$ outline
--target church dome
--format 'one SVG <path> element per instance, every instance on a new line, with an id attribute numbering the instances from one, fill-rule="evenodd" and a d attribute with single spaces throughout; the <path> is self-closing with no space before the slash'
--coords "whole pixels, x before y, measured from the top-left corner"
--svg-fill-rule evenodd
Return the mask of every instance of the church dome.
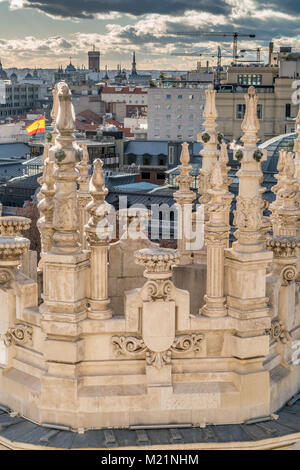
<path id="1" fill-rule="evenodd" d="M 296 133 L 290 133 L 288 134 L 283 134 L 270 139 L 261 144 L 258 148 L 267 150 L 267 160 L 262 162 L 262 169 L 264 173 L 277 173 L 277 167 L 279 155 L 279 150 L 283 149 L 287 151 L 292 151 L 293 149 L 294 140 L 298 137 Z"/>
<path id="2" fill-rule="evenodd" d="M 0 80 L 4 80 L 8 79 L 8 77 L 6 71 L 3 69 L 1 61 L 0 62 Z"/>
<path id="3" fill-rule="evenodd" d="M 65 71 L 68 72 L 75 72 L 76 70 L 76 69 L 72 63 L 71 62 L 70 60 L 70 64 L 66 67 Z"/>

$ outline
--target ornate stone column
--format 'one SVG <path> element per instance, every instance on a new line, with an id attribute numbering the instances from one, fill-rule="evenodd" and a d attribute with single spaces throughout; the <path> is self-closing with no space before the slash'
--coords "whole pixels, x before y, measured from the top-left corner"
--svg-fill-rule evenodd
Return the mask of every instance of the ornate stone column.
<path id="1" fill-rule="evenodd" d="M 197 136 L 197 140 L 203 144 L 203 148 L 200 153 L 202 157 L 202 166 L 199 172 L 198 187 L 198 191 L 200 195 L 199 201 L 204 207 L 204 222 L 208 221 L 208 214 L 206 208 L 206 206 L 209 200 L 210 178 L 212 169 L 218 158 L 218 136 L 216 130 L 217 125 L 216 122 L 218 115 L 215 102 L 216 91 L 214 89 L 213 85 L 209 85 L 206 90 L 206 101 L 203 116 L 205 118 L 204 125 L 205 131 Z M 206 246 L 204 245 L 202 249 L 194 254 L 195 262 L 202 264 L 206 262 Z"/>
<path id="2" fill-rule="evenodd" d="M 262 179 L 261 160 L 266 157 L 266 153 L 259 150 L 256 145 L 258 140 L 257 133 L 259 129 L 259 122 L 257 116 L 257 109 L 258 99 L 254 87 L 250 87 L 245 97 L 246 105 L 246 111 L 242 125 L 243 135 L 242 140 L 244 144 L 241 150 L 237 152 L 235 156 L 241 163 L 241 167 L 237 174 L 239 178 L 239 190 L 234 220 L 237 230 L 235 234 L 237 241 L 233 243 L 232 249 L 225 249 L 226 257 L 226 287 L 228 314 L 240 320 L 240 331 L 236 332 L 239 338 L 263 335 L 270 324 L 269 310 L 267 306 L 268 300 L 266 296 L 266 271 L 268 266 L 272 261 L 272 254 L 264 248 L 264 237 L 261 230 L 264 226 L 263 211 L 265 205 L 262 196 L 263 189 L 261 185 Z"/>
<path id="3" fill-rule="evenodd" d="M 66 410 L 74 409 L 78 386 L 78 364 L 84 358 L 83 340 L 81 336 L 81 324 L 87 316 L 87 303 L 89 280 L 89 260 L 88 253 L 81 250 L 81 246 L 79 242 L 79 211 L 77 195 L 77 186 L 78 172 L 75 167 L 80 159 L 82 152 L 76 143 L 73 135 L 75 118 L 70 89 L 65 82 L 61 82 L 56 86 L 59 104 L 56 123 L 57 135 L 54 146 L 50 147 L 49 154 L 50 161 L 55 161 L 56 168 L 54 173 L 55 189 L 53 215 L 53 224 L 54 232 L 51 249 L 43 254 L 43 302 L 39 307 L 41 315 L 41 328 L 45 338 L 42 351 L 46 366 L 46 371 L 41 381 L 41 391 L 40 400 L 41 420 L 45 422 L 52 422 L 56 419 L 52 414 L 53 403 L 57 403 Z"/>
<path id="4" fill-rule="evenodd" d="M 224 186 L 224 180 L 222 174 L 221 162 L 217 162 L 211 173 L 211 187 L 208 191 L 210 198 L 207 208 L 210 218 L 205 227 L 205 234 L 207 249 L 207 279 L 206 286 L 207 286 L 205 299 L 206 303 L 200 312 L 204 315 L 214 317 L 221 317 L 227 315 L 227 310 L 225 305 L 224 286 L 224 250 L 228 245 L 229 232 L 230 228 L 228 221 L 225 224 L 225 217 L 228 216 L 231 202 L 233 196 L 228 193 Z"/>
<path id="5" fill-rule="evenodd" d="M 237 174 L 239 178 L 239 192 L 237 200 L 234 223 L 237 227 L 237 231 L 235 235 L 238 241 L 233 244 L 235 251 L 244 252 L 257 252 L 263 250 L 263 241 L 261 231 L 263 224 L 263 214 L 264 202 L 261 195 L 264 190 L 261 186 L 262 174 L 260 162 L 266 159 L 266 151 L 262 151 L 258 150 L 256 145 L 258 140 L 257 135 L 260 126 L 257 116 L 258 97 L 253 86 L 251 86 L 245 98 L 246 102 L 246 110 L 244 119 L 242 125 L 242 129 L 244 133 L 242 140 L 244 144 L 241 150 L 236 153 L 235 157 L 241 161 L 241 167 Z"/>
<path id="6" fill-rule="evenodd" d="M 86 208 L 87 204 L 90 202 L 91 198 L 89 191 L 89 183 L 90 179 L 89 172 L 91 166 L 89 163 L 89 156 L 87 147 L 86 143 L 82 145 L 83 155 L 82 160 L 76 165 L 80 175 L 78 179 L 79 187 L 78 193 L 79 215 L 79 222 L 80 242 L 82 246 L 82 249 L 87 249 L 88 247 L 85 234 L 84 227 L 88 222 L 89 217 Z"/>
<path id="7" fill-rule="evenodd" d="M 198 189 L 201 196 L 199 200 L 200 204 L 205 204 L 209 201 L 208 190 L 210 187 L 210 176 L 212 169 L 218 158 L 218 138 L 216 130 L 217 125 L 216 122 L 218 115 L 215 102 L 216 91 L 214 89 L 213 85 L 209 85 L 206 90 L 206 101 L 203 116 L 205 118 L 204 125 L 205 130 L 204 133 L 198 135 L 197 140 L 203 144 L 203 148 L 200 153 L 202 157 L 202 167 L 199 171 L 199 182 Z"/>
<path id="8" fill-rule="evenodd" d="M 190 188 L 193 178 L 190 174 L 192 167 L 189 163 L 190 159 L 189 151 L 187 143 L 182 143 L 182 150 L 180 158 L 181 164 L 179 167 L 180 175 L 176 177 L 176 180 L 179 184 L 179 190 L 176 191 L 173 196 L 178 206 L 177 217 L 177 248 L 180 254 L 180 264 L 192 264 L 192 252 L 189 248 L 191 241 L 191 232 L 192 226 L 191 222 L 192 218 L 192 205 L 195 198 L 195 193 Z"/>
<path id="9" fill-rule="evenodd" d="M 24 254 L 28 252 L 30 244 L 29 240 L 21 236 L 21 232 L 29 229 L 31 221 L 28 218 L 12 216 L 14 217 L 0 217 L 0 317 L 0 363 L 5 366 L 9 367 L 15 351 L 9 352 L 8 347 L 22 338 L 22 334 L 29 327 L 20 322 L 17 322 L 16 313 L 16 281 L 21 263 L 21 259 Z"/>
<path id="10" fill-rule="evenodd" d="M 109 309 L 108 288 L 107 284 L 108 280 L 108 255 L 110 232 L 110 228 L 105 221 L 110 209 L 108 204 L 105 200 L 108 191 L 105 185 L 105 180 L 102 168 L 104 163 L 99 159 L 94 160 L 94 171 L 90 182 L 89 189 L 92 200 L 87 207 L 90 217 L 88 223 L 85 227 L 86 237 L 90 247 L 91 253 L 90 257 L 91 263 L 91 292 L 89 302 L 89 311 L 88 316 L 93 319 L 107 319 L 112 317 L 112 311 Z"/>
<path id="11" fill-rule="evenodd" d="M 229 187 L 233 180 L 233 179 L 228 176 L 229 171 L 229 167 L 227 165 L 229 158 L 227 149 L 227 145 L 225 142 L 221 142 L 220 146 L 219 155 L 219 159 L 223 181 L 223 187 L 226 192 L 225 191 L 224 198 L 229 200 L 228 201 L 228 211 L 224 213 L 224 223 L 230 225 L 230 210 L 231 204 L 233 197 L 229 190 Z M 227 249 L 229 246 L 229 237 L 228 240 Z"/>
<path id="12" fill-rule="evenodd" d="M 76 182 L 78 177 L 78 172 L 75 167 L 81 157 L 82 151 L 76 143 L 74 134 L 73 136 L 75 118 L 74 109 L 71 100 L 71 93 L 68 85 L 64 82 L 60 82 L 57 86 L 59 105 L 58 113 L 56 123 L 56 127 L 58 134 L 55 141 L 55 145 L 50 149 L 50 156 L 53 160 L 56 159 L 57 169 L 55 173 L 56 192 L 54 198 L 54 207 L 53 224 L 55 232 L 53 238 L 52 252 L 59 254 L 70 254 L 80 252 L 79 235 L 79 217 Z"/>
<path id="13" fill-rule="evenodd" d="M 52 91 L 53 99 L 53 104 L 51 113 L 52 123 L 51 122 L 53 129 L 51 142 L 54 146 L 55 144 L 56 138 L 58 134 L 57 128 L 56 127 L 56 123 L 59 105 L 58 92 L 58 84 L 56 84 L 53 89 Z"/>
<path id="14" fill-rule="evenodd" d="M 277 178 L 278 182 L 272 189 L 276 196 L 276 200 L 271 204 L 270 208 L 272 212 L 271 218 L 274 236 L 296 236 L 297 228 L 297 223 L 300 218 L 300 210 L 297 204 L 299 185 L 295 176 L 295 166 L 293 154 L 281 149 L 277 168 L 278 172 Z"/>
<path id="15" fill-rule="evenodd" d="M 38 204 L 38 208 L 40 212 L 40 216 L 37 225 L 39 229 L 41 238 L 41 259 L 39 264 L 39 268 L 43 267 L 42 266 L 42 260 L 43 254 L 51 250 L 54 231 L 53 224 L 53 218 L 54 204 L 53 200 L 55 193 L 54 162 L 49 160 L 49 158 L 46 158 L 44 163 L 43 176 L 41 177 L 42 183 L 40 193 L 41 197 Z M 50 144 L 45 144 L 48 146 Z"/>
<path id="16" fill-rule="evenodd" d="M 21 236 L 21 232 L 29 229 L 31 223 L 30 219 L 23 217 L 12 216 L 10 217 L 0 217 L 0 288 L 8 288 L 14 280 L 16 272 L 21 263 L 21 257 L 28 251 L 30 244 L 29 240 Z"/>

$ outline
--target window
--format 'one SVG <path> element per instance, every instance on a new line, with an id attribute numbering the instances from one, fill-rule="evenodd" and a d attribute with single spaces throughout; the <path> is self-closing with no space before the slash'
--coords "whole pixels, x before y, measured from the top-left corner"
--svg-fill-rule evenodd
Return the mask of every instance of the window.
<path id="1" fill-rule="evenodd" d="M 246 105 L 244 104 L 238 104 L 237 107 L 236 118 L 239 119 L 243 119 L 245 114 Z"/>
<path id="2" fill-rule="evenodd" d="M 157 111 L 161 109 L 161 105 L 160 104 L 156 104 L 155 106 L 155 110 Z"/>
<path id="3" fill-rule="evenodd" d="M 173 105 L 167 105 L 166 108 L 167 110 L 171 110 L 172 106 Z"/>
<path id="4" fill-rule="evenodd" d="M 286 118 L 290 118 L 291 116 L 291 104 L 289 103 L 285 105 L 285 116 Z"/>
<path id="5" fill-rule="evenodd" d="M 253 85 L 257 86 L 262 85 L 262 75 L 260 74 L 239 74 L 238 76 L 238 80 L 237 80 L 239 85 Z"/>
<path id="6" fill-rule="evenodd" d="M 236 118 L 239 119 L 243 119 L 245 114 L 246 106 L 245 104 L 239 104 L 237 105 L 236 114 Z M 258 104 L 257 107 L 257 115 L 258 119 L 262 119 L 263 109 L 263 108 L 262 104 Z"/>
<path id="7" fill-rule="evenodd" d="M 157 173 L 156 178 L 157 176 L 157 180 L 165 180 L 165 174 L 163 173 Z"/>
<path id="8" fill-rule="evenodd" d="M 141 175 L 142 180 L 150 180 L 150 172 L 142 172 Z"/>
<path id="9" fill-rule="evenodd" d="M 159 124 L 155 124 L 154 128 L 155 130 L 159 130 L 160 129 L 160 125 Z"/>
<path id="10" fill-rule="evenodd" d="M 177 137 L 179 140 L 183 140 L 181 139 L 183 138 L 181 134 L 178 134 Z"/>
<path id="11" fill-rule="evenodd" d="M 170 165 L 174 164 L 174 148 L 175 147 L 171 146 L 169 148 L 169 163 Z"/>
<path id="12" fill-rule="evenodd" d="M 182 99 L 183 96 L 181 95 L 176 96 L 179 98 L 177 99 Z"/>
<path id="13" fill-rule="evenodd" d="M 189 94 L 189 99 L 192 100 L 194 99 L 194 95 L 192 93 L 190 96 Z"/>
<path id="14" fill-rule="evenodd" d="M 182 120 L 182 114 L 178 114 L 180 115 L 177 115 L 177 120 Z"/>
<path id="15" fill-rule="evenodd" d="M 159 166 L 164 166 L 164 160 L 165 159 L 161 158 L 159 160 Z"/>
<path id="16" fill-rule="evenodd" d="M 188 119 L 191 121 L 195 120 L 194 119 L 194 115 L 192 114 L 190 114 Z"/>
<path id="17" fill-rule="evenodd" d="M 166 117 L 167 120 L 171 120 L 171 115 L 169 114 L 167 114 Z"/>
<path id="18" fill-rule="evenodd" d="M 177 111 L 180 111 L 178 112 L 182 111 L 182 105 L 178 105 L 177 107 Z"/>
<path id="19" fill-rule="evenodd" d="M 167 94 L 166 96 L 166 100 L 167 98 L 168 100 L 171 99 L 171 95 L 169 94 Z"/>

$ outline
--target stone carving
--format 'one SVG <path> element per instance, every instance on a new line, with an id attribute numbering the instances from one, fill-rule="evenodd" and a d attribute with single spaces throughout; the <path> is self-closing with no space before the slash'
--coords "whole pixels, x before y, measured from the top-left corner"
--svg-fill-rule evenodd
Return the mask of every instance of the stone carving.
<path id="1" fill-rule="evenodd" d="M 7 333 L 5 333 L 2 337 L 5 345 L 7 346 L 11 346 L 12 344 L 19 345 L 25 345 L 32 346 L 32 341 L 33 331 L 32 327 L 29 326 L 24 324 L 19 323 L 8 329 Z"/>
<path id="2" fill-rule="evenodd" d="M 242 129 L 244 133 L 242 138 L 243 146 L 243 157 L 241 161 L 241 167 L 237 174 L 239 178 L 239 194 L 237 198 L 237 206 L 234 216 L 234 224 L 238 227 L 235 236 L 238 240 L 233 246 L 238 251 L 247 251 L 251 248 L 251 252 L 263 250 L 264 235 L 267 229 L 263 215 L 265 204 L 262 198 L 262 194 L 264 190 L 261 185 L 263 177 L 261 167 L 261 162 L 267 158 L 266 150 L 261 151 L 262 157 L 258 159 L 253 157 L 257 149 L 256 146 L 258 140 L 257 133 L 260 127 L 257 115 L 257 109 L 258 99 L 255 89 L 252 85 L 245 96 L 246 106 L 245 116 L 242 125 Z"/>
<path id="3" fill-rule="evenodd" d="M 31 224 L 31 220 L 27 218 L 23 217 L 15 216 L 6 216 L 4 217 L 0 217 L 0 236 L 3 237 L 16 237 L 21 236 L 21 232 L 25 231 L 29 229 Z"/>
<path id="4" fill-rule="evenodd" d="M 167 279 L 166 281 L 160 280 L 155 281 L 151 280 L 151 281 L 146 282 L 142 289 L 142 297 L 144 301 L 154 301 L 158 299 L 162 299 L 166 301 L 168 300 L 172 300 L 173 297 L 174 287 L 173 283 Z"/>
<path id="5" fill-rule="evenodd" d="M 210 179 L 211 171 L 218 158 L 218 136 L 216 130 L 217 125 L 216 122 L 218 115 L 216 108 L 215 99 L 216 92 L 214 89 L 213 85 L 209 85 L 206 91 L 206 101 L 203 116 L 205 118 L 204 125 L 205 130 L 203 134 L 199 134 L 197 140 L 203 143 L 203 148 L 200 152 L 202 156 L 202 167 L 199 171 L 198 186 L 198 191 L 201 196 L 199 199 L 199 203 L 206 205 L 209 201 L 209 196 L 208 191 L 210 188 Z"/>
<path id="6" fill-rule="evenodd" d="M 295 236 L 297 229 L 297 222 L 300 218 L 300 211 L 298 202 L 299 186 L 297 180 L 294 176 L 295 170 L 295 166 L 293 154 L 281 149 L 277 168 L 278 172 L 277 179 L 278 181 L 274 188 L 272 189 L 276 196 L 275 201 L 271 204 L 270 208 L 272 212 L 271 218 L 274 236 L 278 235 Z"/>
<path id="7" fill-rule="evenodd" d="M 192 213 L 191 207 L 193 202 L 196 197 L 195 193 L 190 188 L 193 178 L 190 174 L 192 167 L 189 162 L 190 162 L 189 148 L 187 143 L 182 143 L 182 150 L 180 159 L 181 163 L 179 167 L 180 175 L 176 176 L 176 180 L 179 184 L 179 190 L 175 192 L 173 196 L 178 206 L 178 221 L 177 225 L 178 229 L 178 236 L 177 247 L 180 253 L 180 260 L 181 264 L 190 264 L 192 257 L 192 253 L 189 249 L 189 245 L 191 240 L 191 224 L 186 224 L 187 212 L 189 209 Z"/>
<path id="8" fill-rule="evenodd" d="M 271 327 L 267 332 L 270 336 L 273 341 L 281 342 L 283 344 L 288 344 L 291 342 L 291 338 L 289 333 L 285 328 L 283 322 L 279 320 L 275 320 L 271 322 Z"/>
<path id="9" fill-rule="evenodd" d="M 51 147 L 49 153 L 51 160 L 55 161 L 55 155 L 62 150 L 66 156 L 62 161 L 56 159 L 57 169 L 54 174 L 55 178 L 56 190 L 54 201 L 53 226 L 55 230 L 53 241 L 52 252 L 59 254 L 67 254 L 78 253 L 80 249 L 79 240 L 79 220 L 76 182 L 78 177 L 78 172 L 75 168 L 77 161 L 76 156 L 78 152 L 79 148 L 75 141 L 75 136 L 73 135 L 75 118 L 73 106 L 71 100 L 72 96 L 68 85 L 64 82 L 57 83 L 57 91 L 59 103 L 56 127 L 58 134 L 55 141 L 55 145 Z"/>
<path id="10" fill-rule="evenodd" d="M 115 353 L 118 357 L 120 354 L 133 356 L 137 358 L 142 357 L 146 359 L 147 364 L 160 369 L 166 364 L 171 363 L 172 355 L 179 355 L 202 351 L 201 350 L 201 343 L 204 339 L 204 334 L 187 334 L 179 336 L 174 339 L 173 343 L 169 349 L 165 351 L 157 352 L 151 351 L 145 344 L 142 338 L 131 336 L 128 337 L 124 336 L 115 336 L 111 338 Z"/>
<path id="11" fill-rule="evenodd" d="M 289 266 L 285 266 L 281 273 L 282 285 L 288 286 L 286 285 L 290 284 L 292 281 L 296 280 L 298 272 L 296 266 L 292 265 L 287 265 Z"/>
<path id="12" fill-rule="evenodd" d="M 47 157 L 44 163 L 44 169 L 42 179 L 42 184 L 40 192 L 41 196 L 40 200 L 38 204 L 38 208 L 40 212 L 40 217 L 37 224 L 39 229 L 41 233 L 41 254 L 48 252 L 52 246 L 52 242 L 54 231 L 53 224 L 53 220 L 54 204 L 53 200 L 55 193 L 54 162 L 49 160 Z"/>
<path id="13" fill-rule="evenodd" d="M 110 210 L 110 206 L 105 200 L 108 191 L 105 185 L 105 180 L 102 168 L 104 163 L 99 159 L 94 160 L 94 170 L 89 185 L 89 190 L 91 198 L 91 202 L 87 205 L 86 209 L 90 216 L 87 225 L 85 225 L 85 230 L 86 238 L 90 246 L 91 252 L 91 296 L 89 300 L 89 317 L 95 319 L 104 319 L 111 318 L 112 312 L 108 307 L 109 303 L 108 294 L 108 250 L 109 240 L 111 233 L 111 228 L 107 222 L 106 218 Z M 101 273 L 101 280 L 99 274 L 99 273 Z"/>
<path id="14" fill-rule="evenodd" d="M 0 269 L 0 289 L 4 289 L 4 290 L 8 289 L 12 286 L 12 282 L 14 279 L 14 277 L 12 271 L 8 269 Z"/>
<path id="15" fill-rule="evenodd" d="M 171 274 L 170 270 L 172 265 L 178 264 L 179 260 L 179 252 L 174 250 L 168 249 L 151 248 L 147 249 L 148 248 L 137 251 L 135 254 L 135 262 L 140 265 L 145 265 L 145 276 L 148 277 L 152 274 L 159 273 L 167 273 Z"/>
<path id="16" fill-rule="evenodd" d="M 287 258 L 294 257 L 296 253 L 296 249 L 300 247 L 300 237 L 284 236 L 277 236 L 275 237 L 268 237 L 266 240 L 266 248 L 272 250 L 276 258 Z"/>

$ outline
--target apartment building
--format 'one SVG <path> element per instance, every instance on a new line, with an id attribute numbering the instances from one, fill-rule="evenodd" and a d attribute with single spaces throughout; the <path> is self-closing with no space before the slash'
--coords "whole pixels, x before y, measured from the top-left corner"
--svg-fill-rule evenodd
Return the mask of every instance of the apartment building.
<path id="1" fill-rule="evenodd" d="M 148 140 L 168 140 L 191 141 L 196 140 L 198 134 L 203 128 L 203 124 L 204 120 L 202 116 L 205 102 L 205 90 L 208 84 L 204 84 L 188 85 L 184 88 L 178 84 L 174 87 L 150 88 L 148 91 Z"/>
<path id="2" fill-rule="evenodd" d="M 23 115 L 37 106 L 40 99 L 39 92 L 40 85 L 27 84 L 13 83 L 9 80 L 0 80 L 0 118 L 3 117 Z"/>
<path id="3" fill-rule="evenodd" d="M 112 110 L 114 103 L 124 103 L 126 106 L 126 117 L 130 117 L 136 115 L 147 115 L 148 95 L 149 88 L 145 87 L 125 86 L 110 86 L 108 87 L 104 87 L 101 94 L 103 102 L 104 100 Z"/>
<path id="4" fill-rule="evenodd" d="M 241 125 L 245 112 L 245 94 L 249 86 L 253 85 L 256 88 L 259 100 L 257 112 L 260 123 L 259 137 L 263 142 L 277 135 L 295 131 L 296 124 L 295 120 L 298 110 L 298 104 L 293 99 L 295 77 L 294 79 L 295 68 L 290 63 L 289 67 L 284 69 L 284 77 L 278 66 L 248 65 L 237 66 L 229 68 L 226 82 L 217 87 L 216 103 L 218 111 L 218 130 L 230 139 L 239 139 L 241 136 Z"/>

